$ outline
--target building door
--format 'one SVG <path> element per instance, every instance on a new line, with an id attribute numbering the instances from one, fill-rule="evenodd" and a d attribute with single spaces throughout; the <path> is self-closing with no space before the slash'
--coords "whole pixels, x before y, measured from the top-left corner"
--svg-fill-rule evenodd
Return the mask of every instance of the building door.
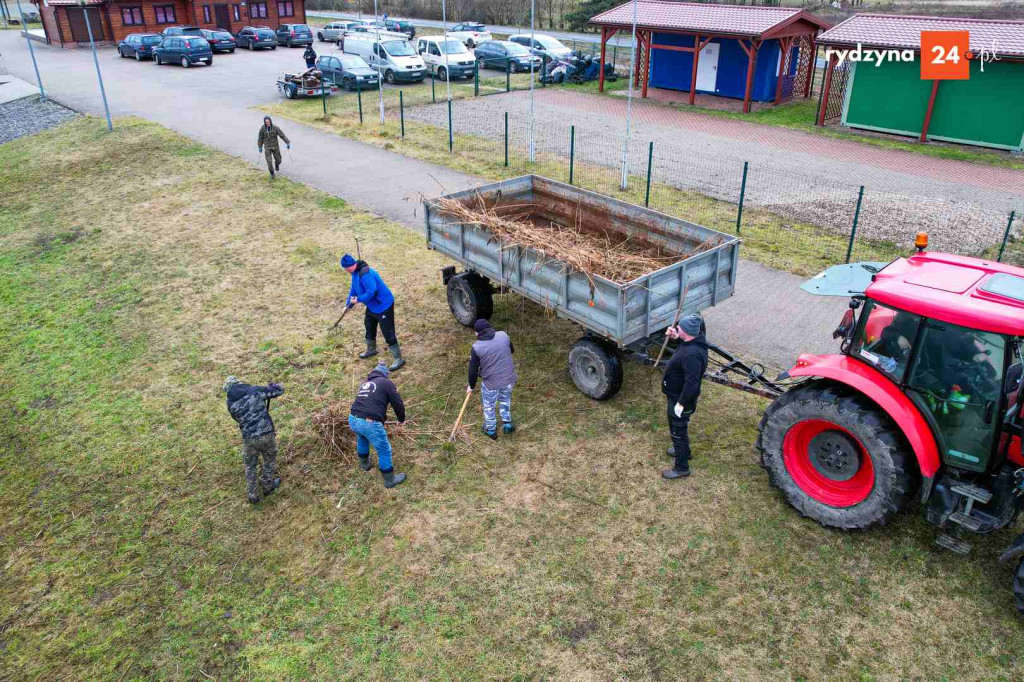
<path id="1" fill-rule="evenodd" d="M 214 6 L 215 22 L 218 28 L 231 32 L 231 23 L 230 19 L 229 8 L 227 4 L 215 4 Z"/>
<path id="2" fill-rule="evenodd" d="M 102 41 L 106 39 L 104 33 L 103 22 L 98 8 L 93 8 L 67 7 L 68 17 L 73 42 L 89 43 L 89 28 L 91 28 L 93 41 Z M 89 11 L 89 27 L 86 27 L 85 11 Z"/>
<path id="3" fill-rule="evenodd" d="M 715 43 L 709 43 L 701 50 L 698 62 L 696 90 L 715 92 L 717 81 L 717 70 L 718 66 L 720 45 Z"/>

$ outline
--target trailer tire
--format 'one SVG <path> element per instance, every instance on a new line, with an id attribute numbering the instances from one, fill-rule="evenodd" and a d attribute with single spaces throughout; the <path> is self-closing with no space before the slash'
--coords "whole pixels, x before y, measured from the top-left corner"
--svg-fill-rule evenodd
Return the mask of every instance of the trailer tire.
<path id="1" fill-rule="evenodd" d="M 569 373 L 574 383 L 581 392 L 595 400 L 607 400 L 617 394 L 621 387 L 623 379 L 623 370 L 621 360 L 617 351 L 611 344 L 591 337 L 583 337 L 574 343 L 569 353 L 568 362 Z"/>
<path id="2" fill-rule="evenodd" d="M 774 401 L 766 410 L 760 424 L 757 445 L 761 455 L 761 466 L 768 472 L 770 483 L 781 490 L 789 504 L 803 515 L 827 527 L 855 530 L 881 525 L 904 508 L 912 498 L 919 477 L 913 453 L 899 428 L 883 410 L 858 391 L 827 381 L 813 381 L 791 389 Z"/>
<path id="3" fill-rule="evenodd" d="M 451 278 L 447 286 L 447 296 L 450 309 L 456 320 L 461 324 L 471 328 L 478 319 L 489 319 L 493 313 L 493 300 L 489 282 L 474 273 L 466 272 Z"/>

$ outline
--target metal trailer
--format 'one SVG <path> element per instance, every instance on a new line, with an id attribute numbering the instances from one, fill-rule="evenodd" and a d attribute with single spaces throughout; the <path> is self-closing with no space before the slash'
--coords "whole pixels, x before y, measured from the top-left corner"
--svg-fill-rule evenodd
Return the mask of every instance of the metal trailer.
<path id="1" fill-rule="evenodd" d="M 569 371 L 577 387 L 592 399 L 603 400 L 614 396 L 621 387 L 623 373 L 620 357 L 626 356 L 651 364 L 668 327 L 681 315 L 696 313 L 731 296 L 735 287 L 740 239 L 696 224 L 540 176 L 528 175 L 447 195 L 444 198 L 483 204 L 500 212 L 503 206 L 521 214 L 527 206 L 532 218 L 642 241 L 680 255 L 677 262 L 622 284 L 600 277 L 570 271 L 563 261 L 547 259 L 531 249 L 518 246 L 504 247 L 483 227 L 461 223 L 445 213 L 435 199 L 424 201 L 427 247 L 444 254 L 466 267 L 459 275 L 453 265 L 442 270 L 449 304 L 454 317 L 466 327 L 492 314 L 492 291 L 511 290 L 584 327 L 585 335 L 573 344 L 569 354 Z"/>

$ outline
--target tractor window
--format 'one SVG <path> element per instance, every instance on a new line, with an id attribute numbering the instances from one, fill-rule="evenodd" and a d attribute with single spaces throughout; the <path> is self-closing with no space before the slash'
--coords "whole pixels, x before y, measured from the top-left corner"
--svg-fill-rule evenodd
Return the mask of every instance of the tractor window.
<path id="1" fill-rule="evenodd" d="M 975 470 L 984 470 L 987 466 L 1000 416 L 1000 402 L 1003 397 L 1003 378 L 1006 350 L 1006 338 L 1000 335 L 936 321 L 930 321 L 925 324 L 921 342 L 908 382 L 908 389 L 918 397 L 917 402 L 931 414 L 940 431 L 943 460 L 952 465 Z"/>
<path id="2" fill-rule="evenodd" d="M 885 373 L 898 383 L 902 382 L 919 328 L 921 317 L 915 314 L 896 310 L 868 300 L 851 352 Z"/>

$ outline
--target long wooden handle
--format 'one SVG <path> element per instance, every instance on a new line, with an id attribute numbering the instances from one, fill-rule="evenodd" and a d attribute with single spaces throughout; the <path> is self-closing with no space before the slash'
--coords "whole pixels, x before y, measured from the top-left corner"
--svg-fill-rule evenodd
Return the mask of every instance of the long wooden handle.
<path id="1" fill-rule="evenodd" d="M 351 308 L 352 307 L 346 307 L 343 312 L 342 314 L 334 324 L 331 329 L 337 328 L 340 323 L 347 313 Z"/>
<path id="2" fill-rule="evenodd" d="M 449 438 L 449 442 L 454 441 L 455 435 L 463 417 L 465 411 L 468 405 L 472 392 L 467 392 L 466 397 L 463 404 Z"/>
<path id="3" fill-rule="evenodd" d="M 674 327 L 678 324 L 683 306 L 688 292 L 689 284 L 689 280 L 688 278 L 681 296 L 680 301 L 675 314 L 675 318 L 672 326 Z M 655 362 L 654 367 L 657 368 L 666 349 L 669 338 L 667 333 Z"/>

